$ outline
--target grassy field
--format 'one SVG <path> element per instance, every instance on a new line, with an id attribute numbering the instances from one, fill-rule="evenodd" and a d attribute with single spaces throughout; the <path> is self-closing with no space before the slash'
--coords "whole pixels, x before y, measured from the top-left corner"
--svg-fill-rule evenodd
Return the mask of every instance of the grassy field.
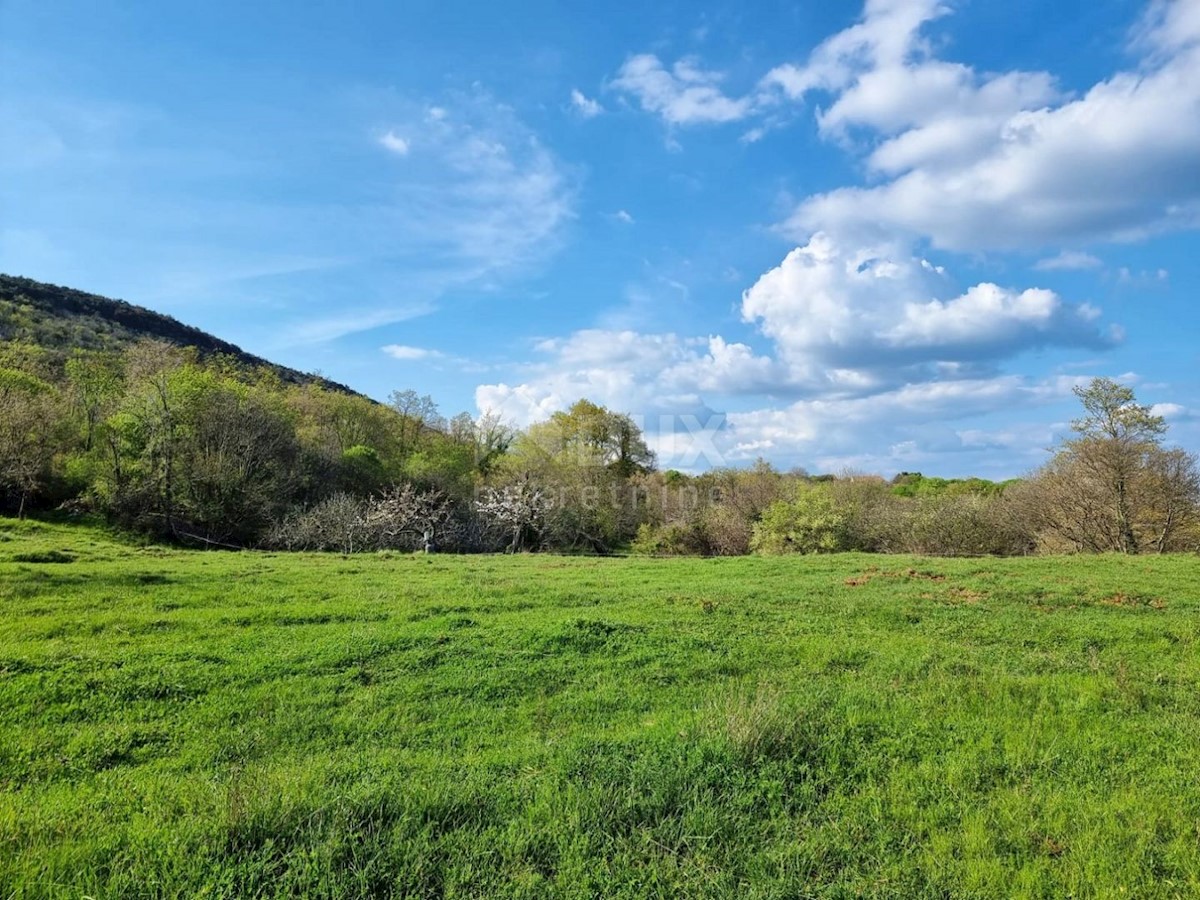
<path id="1" fill-rule="evenodd" d="M 0 897 L 856 897 L 1187 897 L 1200 895 L 1200 560 L 1182 557 L 937 560 L 857 555 L 787 559 L 671 560 L 197 553 L 118 544 L 96 530 L 0 520 Z"/>

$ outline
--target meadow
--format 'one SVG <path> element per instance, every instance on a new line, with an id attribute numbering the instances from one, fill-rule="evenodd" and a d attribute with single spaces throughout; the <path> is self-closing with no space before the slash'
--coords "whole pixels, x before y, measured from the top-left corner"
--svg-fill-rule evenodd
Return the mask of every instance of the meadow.
<path id="1" fill-rule="evenodd" d="M 91 527 L 0 520 L 0 897 L 739 897 L 1187 897 L 1200 895 L 1200 565 L 1196 556 L 945 559 L 863 555 L 713 559 L 209 553 L 123 543 Z"/>

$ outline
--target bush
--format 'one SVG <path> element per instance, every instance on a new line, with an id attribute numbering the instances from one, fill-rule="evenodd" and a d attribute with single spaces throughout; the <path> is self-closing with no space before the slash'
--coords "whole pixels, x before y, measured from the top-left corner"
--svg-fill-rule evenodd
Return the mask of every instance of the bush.
<path id="1" fill-rule="evenodd" d="M 755 552 L 767 554 L 836 552 L 847 548 L 849 543 L 846 516 L 829 493 L 820 487 L 799 486 L 791 500 L 778 501 L 767 508 L 759 522 L 754 525 L 751 546 Z"/>
<path id="2" fill-rule="evenodd" d="M 1003 496 L 966 493 L 946 493 L 909 499 L 893 496 L 874 504 L 856 523 L 855 546 L 873 551 L 944 556 L 1018 555 L 1033 552 L 1035 541 L 1031 529 L 1014 510 L 1013 504 Z"/>
<path id="3" fill-rule="evenodd" d="M 639 554 L 665 556 L 691 556 L 704 555 L 707 551 L 707 543 L 701 529 L 696 524 L 670 524 L 657 527 L 644 522 L 638 529 L 637 535 L 631 546 L 631 551 Z"/>

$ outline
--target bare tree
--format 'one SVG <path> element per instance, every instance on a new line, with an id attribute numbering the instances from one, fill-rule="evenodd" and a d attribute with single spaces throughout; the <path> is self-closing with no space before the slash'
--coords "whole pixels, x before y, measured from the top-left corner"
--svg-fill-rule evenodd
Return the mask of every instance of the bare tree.
<path id="1" fill-rule="evenodd" d="M 451 519 L 453 511 L 449 499 L 440 490 L 418 491 L 411 483 L 392 487 L 379 498 L 369 501 L 364 519 L 364 527 L 381 542 L 390 546 L 398 541 L 420 539 L 421 546 L 426 553 L 437 552 L 438 538 Z"/>

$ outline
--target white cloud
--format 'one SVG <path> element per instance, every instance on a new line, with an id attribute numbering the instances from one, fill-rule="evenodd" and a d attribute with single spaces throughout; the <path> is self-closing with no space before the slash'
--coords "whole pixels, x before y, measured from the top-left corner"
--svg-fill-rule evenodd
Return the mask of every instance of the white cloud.
<path id="1" fill-rule="evenodd" d="M 637 415 L 665 468 L 736 464 L 765 454 L 783 465 L 798 464 L 833 471 L 846 467 L 888 471 L 967 457 L 979 471 L 1000 438 L 987 439 L 983 430 L 967 427 L 956 430 L 949 424 L 1015 408 L 1028 409 L 1070 398 L 1071 388 L 1087 379 L 1063 376 L 1040 381 L 1009 375 L 904 384 L 858 396 L 811 396 L 788 404 L 716 413 L 739 387 L 755 398 L 786 382 L 787 372 L 775 361 L 717 337 L 689 339 L 669 334 L 588 331 L 541 343 L 539 350 L 549 359 L 526 369 L 523 382 L 480 385 L 476 392 L 476 405 L 522 426 L 545 419 L 582 397 Z M 1018 474 L 1040 462 L 1041 449 L 1052 442 L 1011 445 L 989 473 L 1004 476 Z"/>
<path id="2" fill-rule="evenodd" d="M 918 28 L 942 10 L 923 2 L 869 3 L 861 27 L 872 31 L 871 41 L 845 39 L 855 28 L 825 42 L 805 68 L 778 71 L 772 79 L 793 97 L 818 89 L 834 93 L 834 103 L 818 117 L 822 131 L 833 136 L 864 128 L 877 139 L 867 165 L 892 179 L 876 186 L 839 189 L 804 200 L 786 225 L 787 232 L 801 240 L 816 229 L 856 235 L 904 234 L 929 238 L 938 247 L 971 251 L 1019 248 L 1088 240 L 1129 240 L 1162 231 L 1200 226 L 1200 38 L 1194 25 L 1195 0 L 1158 4 L 1138 43 L 1145 53 L 1139 69 L 1113 74 L 1077 98 L 1063 97 L 1048 74 L 1016 72 L 982 76 L 969 67 L 932 58 Z M 895 16 L 905 10 L 913 29 L 891 33 L 884 44 L 875 26 Z"/>
<path id="3" fill-rule="evenodd" d="M 864 67 L 879 68 L 901 64 L 915 49 L 927 49 L 918 39 L 918 31 L 922 25 L 947 13 L 949 8 L 939 0 L 867 0 L 861 21 L 821 43 L 813 52 L 805 65 L 784 64 L 773 69 L 764 77 L 762 85 L 764 89 L 779 88 L 792 99 L 802 99 L 810 91 L 817 89 L 831 91 L 843 89 L 851 83 L 857 71 Z"/>
<path id="4" fill-rule="evenodd" d="M 1096 269 L 1104 264 L 1098 257 L 1085 252 L 1064 250 L 1055 256 L 1039 260 L 1033 267 L 1040 271 L 1063 271 Z"/>
<path id="5" fill-rule="evenodd" d="M 859 22 L 821 43 L 803 64 L 776 65 L 745 97 L 728 96 L 721 88 L 721 77 L 689 57 L 668 68 L 654 54 L 629 58 L 611 84 L 672 125 L 752 120 L 740 140 L 753 144 L 778 124 L 780 107 L 819 94 L 831 98 L 815 114 L 823 136 L 867 149 L 866 167 L 883 182 L 828 191 L 802 201 L 782 230 L 800 242 L 817 230 L 875 240 L 900 234 L 931 240 L 936 247 L 963 251 L 1004 250 L 1096 241 L 1128 241 L 1163 231 L 1200 227 L 1200 4 L 1195 0 L 1155 0 L 1138 28 L 1132 47 L 1142 56 L 1135 67 L 1102 80 L 1078 97 L 1063 91 L 1050 73 L 1018 71 L 982 73 L 967 65 L 937 58 L 926 29 L 951 11 L 943 0 L 867 0 Z"/>
<path id="6" fill-rule="evenodd" d="M 600 103 L 594 99 L 588 98 L 579 89 L 572 89 L 571 94 L 571 103 L 572 107 L 582 118 L 587 119 L 593 118 L 601 114 L 604 110 Z"/>
<path id="7" fill-rule="evenodd" d="M 1116 276 L 1117 282 L 1124 286 L 1144 287 L 1163 286 L 1169 281 L 1169 271 L 1165 269 L 1134 271 L 1127 267 L 1120 267 L 1117 271 Z"/>
<path id="8" fill-rule="evenodd" d="M 1186 407 L 1179 404 L 1167 402 L 1152 404 L 1150 411 L 1152 415 L 1164 417 L 1164 419 L 1177 420 L 1190 417 L 1191 411 Z"/>
<path id="9" fill-rule="evenodd" d="M 652 54 L 631 57 L 610 84 L 671 126 L 744 121 L 742 142 L 762 140 L 796 102 L 823 95 L 815 120 L 821 136 L 864 153 L 868 184 L 834 190 L 804 199 L 780 229 L 799 245 L 742 295 L 741 315 L 775 345 L 767 355 L 723 336 L 693 337 L 614 330 L 585 331 L 538 345 L 543 358 L 510 383 L 479 386 L 479 407 L 500 407 L 522 423 L 543 417 L 583 396 L 629 411 L 708 412 L 730 406 L 726 426 L 713 438 L 731 462 L 763 453 L 829 469 L 847 465 L 890 471 L 953 458 L 991 462 L 991 474 L 1012 475 L 1036 465 L 1059 425 L 1011 420 L 999 429 L 982 420 L 994 414 L 1066 402 L 1081 376 L 1016 376 L 1002 372 L 1001 363 L 1036 348 L 1105 349 L 1122 340 L 1121 328 L 1103 323 L 1098 309 L 1035 285 L 958 284 L 936 256 L 939 249 L 972 252 L 1086 245 L 1200 225 L 1200 0 L 1156 2 L 1137 31 L 1137 68 L 1115 74 L 1077 95 L 1068 93 L 1046 72 L 982 73 L 965 64 L 938 59 L 926 30 L 950 10 L 942 0 L 867 0 L 861 21 L 821 44 L 804 64 L 777 66 L 743 97 L 726 93 L 721 75 L 688 58 L 669 67 Z M 1064 250 L 1035 264 L 1038 271 L 1097 269 L 1102 260 L 1079 250 Z M 665 457 L 684 452 L 692 436 L 672 428 L 651 437 Z M 1114 277 L 1149 284 L 1167 275 L 1128 272 Z"/>
<path id="10" fill-rule="evenodd" d="M 785 450 L 797 458 L 816 461 L 821 469 L 832 472 L 844 467 L 887 472 L 909 467 L 909 462 L 958 456 L 971 451 L 987 452 L 980 439 L 983 432 L 969 428 L 956 430 L 951 423 L 1013 408 L 1027 409 L 1068 398 L 1072 387 L 1082 379 L 1056 378 L 1040 381 L 1017 376 L 998 376 L 989 378 L 910 384 L 862 397 L 804 399 L 785 407 L 729 413 L 730 436 L 751 450 L 742 457 L 753 457 L 763 445 Z M 1009 468 L 1000 474 L 1017 474 L 1038 462 L 1044 444 L 1024 444 L 1025 458 L 1014 452 L 1001 463 Z"/>
<path id="11" fill-rule="evenodd" d="M 651 54 L 641 54 L 632 57 L 625 62 L 610 87 L 635 97 L 646 111 L 658 114 L 668 125 L 684 125 L 733 122 L 745 118 L 753 110 L 752 98 L 732 98 L 723 93 L 719 85 L 723 77 L 720 73 L 701 69 L 694 60 L 689 58 L 678 61 L 668 70 L 658 58 Z"/>
<path id="12" fill-rule="evenodd" d="M 410 146 L 409 141 L 393 132 L 395 131 L 389 130 L 380 137 L 379 142 L 383 147 L 396 154 L 402 156 L 409 154 Z"/>
<path id="13" fill-rule="evenodd" d="M 667 413 L 696 413 L 707 410 L 700 393 L 731 394 L 762 392 L 779 383 L 786 373 L 772 359 L 757 355 L 747 345 L 727 342 L 720 337 L 686 338 L 670 333 L 647 334 L 629 330 L 588 329 L 560 338 L 541 341 L 536 348 L 545 361 L 526 367 L 526 381 L 513 386 L 505 383 L 480 385 L 475 392 L 479 409 L 499 411 L 519 425 L 537 421 L 583 397 L 619 410 L 644 414 Z"/>
<path id="14" fill-rule="evenodd" d="M 383 352 L 395 359 L 402 361 L 417 361 L 441 358 L 444 354 L 435 350 L 405 345 L 391 344 L 381 348 Z"/>
<path id="15" fill-rule="evenodd" d="M 619 209 L 614 215 L 615 219 L 622 223 L 631 225 L 635 223 L 634 217 L 627 211 L 623 209 Z"/>
<path id="16" fill-rule="evenodd" d="M 779 266 L 766 273 L 743 296 L 742 313 L 745 320 L 758 323 L 797 373 L 806 370 L 824 374 L 830 386 L 845 387 L 857 380 L 863 388 L 910 376 L 909 366 L 939 363 L 974 364 L 1009 357 L 1031 347 L 1051 345 L 1105 347 L 1114 339 L 1098 327 L 1093 307 L 1068 304 L 1051 291 L 1040 289 L 1014 290 L 983 282 L 956 294 L 942 268 L 912 254 L 902 242 L 869 246 L 848 246 L 820 232 L 805 245 L 792 251 Z"/>

